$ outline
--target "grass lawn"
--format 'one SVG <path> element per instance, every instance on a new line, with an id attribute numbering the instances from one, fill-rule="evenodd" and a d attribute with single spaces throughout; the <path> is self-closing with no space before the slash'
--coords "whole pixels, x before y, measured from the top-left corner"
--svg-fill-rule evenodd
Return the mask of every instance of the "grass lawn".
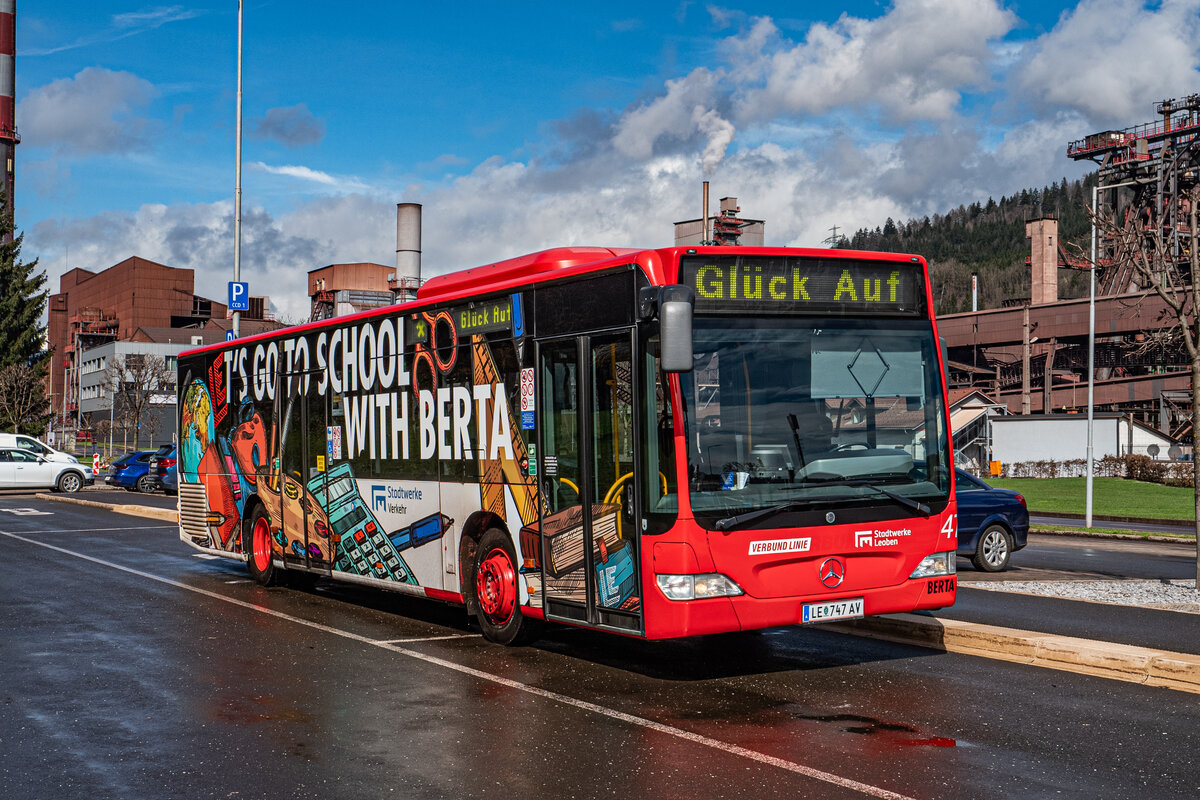
<path id="1" fill-rule="evenodd" d="M 1129 517 L 1191 521 L 1195 519 L 1195 500 L 1192 488 L 1174 487 L 1115 478 L 1095 478 L 1093 488 L 1093 515 L 1099 517 Z M 1085 514 L 1085 478 L 1070 478 L 1040 479 L 1036 478 L 984 479 L 989 485 L 1018 491 L 1024 496 L 1030 511 L 1051 514 L 1058 512 Z"/>

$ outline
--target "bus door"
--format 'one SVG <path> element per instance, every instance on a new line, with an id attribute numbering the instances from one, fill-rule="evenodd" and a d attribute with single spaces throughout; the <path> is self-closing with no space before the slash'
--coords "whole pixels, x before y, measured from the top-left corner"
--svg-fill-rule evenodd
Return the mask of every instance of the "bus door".
<path id="1" fill-rule="evenodd" d="M 642 630 L 638 534 L 634 521 L 639 519 L 638 481 L 634 479 L 636 436 L 632 331 L 625 331 L 545 341 L 539 343 L 540 431 L 540 473 L 544 499 L 539 530 L 547 617 L 636 631 Z"/>
<path id="2" fill-rule="evenodd" d="M 325 397 L 317 393 L 321 373 L 314 371 L 282 372 L 277 400 L 279 421 L 278 452 L 279 475 L 277 483 L 282 537 L 276 536 L 287 562 L 313 569 L 329 571 L 332 563 L 330 526 L 322 499 L 327 466 L 326 439 L 328 416 Z"/>

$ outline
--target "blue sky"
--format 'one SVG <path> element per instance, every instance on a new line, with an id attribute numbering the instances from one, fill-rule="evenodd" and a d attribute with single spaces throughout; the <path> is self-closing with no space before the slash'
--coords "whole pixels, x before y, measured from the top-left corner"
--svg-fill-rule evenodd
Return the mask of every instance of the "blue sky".
<path id="1" fill-rule="evenodd" d="M 818 245 L 834 224 L 848 232 L 1080 175 L 1085 169 L 1064 157 L 1066 142 L 1094 131 L 1150 121 L 1156 100 L 1200 92 L 1200 0 L 1043 2 L 986 0 L 896 0 L 892 2 L 744 2 L 732 7 L 698 2 L 319 4 L 299 0 L 245 4 L 242 268 L 254 294 L 269 294 L 277 311 L 296 319 L 306 315 L 305 271 L 336 261 L 394 262 L 394 203 L 423 202 L 426 276 L 557 245 L 665 246 L 671 243 L 673 221 L 699 215 L 701 180 L 710 179 L 715 198 L 734 194 L 747 216 L 765 219 L 768 244 Z M 46 4 L 18 3 L 16 225 L 26 234 L 24 257 L 39 257 L 55 288 L 67 267 L 105 268 L 133 254 L 196 271 L 198 291 L 220 298 L 231 275 L 237 2 L 174 5 L 60 0 Z"/>

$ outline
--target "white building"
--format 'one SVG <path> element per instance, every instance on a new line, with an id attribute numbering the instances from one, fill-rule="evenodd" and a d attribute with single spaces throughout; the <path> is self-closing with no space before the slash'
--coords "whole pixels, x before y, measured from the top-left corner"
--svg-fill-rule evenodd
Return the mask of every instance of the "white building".
<path id="1" fill-rule="evenodd" d="M 92 429 L 111 420 L 115 434 L 113 438 L 115 446 L 138 446 L 149 448 L 172 442 L 176 432 L 176 388 L 174 378 L 178 353 L 195 345 L 186 340 L 179 343 L 163 343 L 139 341 L 115 341 L 82 351 L 79 381 L 80 413 L 90 420 Z M 155 357 L 163 359 L 171 378 L 168 384 L 155 388 L 143 417 L 141 435 L 133 430 L 124 430 L 121 411 L 120 392 L 114 393 L 109 367 L 117 357 L 127 366 L 137 357 Z M 125 380 L 130 381 L 133 377 L 127 374 Z"/>
<path id="2" fill-rule="evenodd" d="M 994 416 L 990 418 L 992 459 L 1005 464 L 1052 460 L 1059 462 L 1087 458 L 1087 416 L 1082 414 Z M 1096 412 L 1093 423 L 1093 459 L 1131 454 L 1144 455 L 1157 459 L 1178 460 L 1190 451 L 1165 434 L 1116 412 Z"/>

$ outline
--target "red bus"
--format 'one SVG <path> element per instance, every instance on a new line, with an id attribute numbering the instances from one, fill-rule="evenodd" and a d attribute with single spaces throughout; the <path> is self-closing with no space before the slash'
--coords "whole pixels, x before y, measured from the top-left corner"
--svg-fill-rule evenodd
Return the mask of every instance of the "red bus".
<path id="1" fill-rule="evenodd" d="M 543 620 L 658 639 L 938 608 L 954 603 L 956 531 L 945 387 L 926 264 L 917 256 L 831 250 L 679 247 L 653 250 L 560 248 L 433 278 L 408 303 L 187 351 L 179 357 L 180 538 L 203 551 L 246 561 L 252 578 L 265 585 L 320 576 L 464 604 L 493 642 L 527 641 Z"/>

